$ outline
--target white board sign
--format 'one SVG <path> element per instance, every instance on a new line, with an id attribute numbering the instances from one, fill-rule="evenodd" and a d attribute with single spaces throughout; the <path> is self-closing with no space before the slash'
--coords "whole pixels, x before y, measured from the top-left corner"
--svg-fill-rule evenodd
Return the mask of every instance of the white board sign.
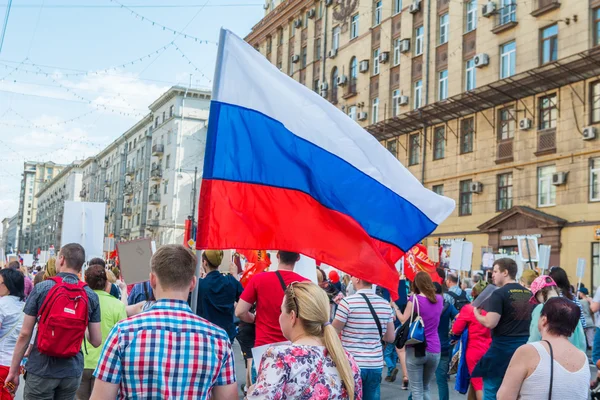
<path id="1" fill-rule="evenodd" d="M 542 272 L 548 269 L 549 267 L 549 262 L 551 251 L 551 245 L 539 245 L 539 259 L 538 266 L 542 271 Z"/>
<path id="2" fill-rule="evenodd" d="M 456 241 L 451 244 L 450 263 L 450 269 L 461 271 L 467 271 L 471 270 L 473 250 L 473 243 L 464 241 Z"/>
<path id="3" fill-rule="evenodd" d="M 23 265 L 29 267 L 33 266 L 34 258 L 33 254 L 21 254 L 21 258 L 23 259 Z"/>
<path id="4" fill-rule="evenodd" d="M 131 284 L 142 282 L 149 280 L 150 266 L 150 261 L 152 256 L 151 239 L 147 238 L 144 239 L 134 240 L 126 242 L 121 242 L 117 243 L 121 272 L 124 282 Z"/>
<path id="5" fill-rule="evenodd" d="M 75 243 L 82 245 L 85 251 L 86 261 L 88 261 L 95 257 L 103 257 L 104 243 L 104 239 L 105 203 L 95 202 L 81 202 L 65 201 L 63 217 L 62 240 L 62 244 Z"/>
<path id="6" fill-rule="evenodd" d="M 576 273 L 577 278 L 581 279 L 584 277 L 585 271 L 586 260 L 583 258 L 578 258 L 577 264 Z"/>
<path id="7" fill-rule="evenodd" d="M 528 262 L 530 261 L 535 262 L 539 261 L 538 244 L 538 238 L 535 236 L 517 236 L 517 239 L 519 254 L 524 261 Z"/>

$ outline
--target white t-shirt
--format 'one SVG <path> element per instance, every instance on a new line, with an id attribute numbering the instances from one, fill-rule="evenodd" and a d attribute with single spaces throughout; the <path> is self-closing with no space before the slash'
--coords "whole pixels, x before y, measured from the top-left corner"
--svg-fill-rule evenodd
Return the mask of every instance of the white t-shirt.
<path id="1" fill-rule="evenodd" d="M 13 354 L 16 344 L 23 322 L 24 315 L 23 310 L 25 303 L 15 296 L 5 296 L 0 298 L 0 366 L 10 366 L 11 364 Z"/>
<path id="2" fill-rule="evenodd" d="M 600 303 L 600 288 L 599 286 L 593 298 L 593 302 Z M 600 312 L 596 312 L 595 315 L 595 326 L 599 328 L 600 328 Z"/>

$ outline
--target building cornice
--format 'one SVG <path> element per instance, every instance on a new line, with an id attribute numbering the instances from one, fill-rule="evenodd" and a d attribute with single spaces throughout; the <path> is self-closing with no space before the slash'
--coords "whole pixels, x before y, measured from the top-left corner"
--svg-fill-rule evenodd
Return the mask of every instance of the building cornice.
<path id="1" fill-rule="evenodd" d="M 302 9 L 307 7 L 318 6 L 318 0 L 293 0 L 280 3 L 275 9 L 269 13 L 255 25 L 253 27 L 250 33 L 245 37 L 245 41 L 253 44 L 256 42 L 260 42 L 270 34 L 274 32 L 283 24 L 285 24 Z"/>

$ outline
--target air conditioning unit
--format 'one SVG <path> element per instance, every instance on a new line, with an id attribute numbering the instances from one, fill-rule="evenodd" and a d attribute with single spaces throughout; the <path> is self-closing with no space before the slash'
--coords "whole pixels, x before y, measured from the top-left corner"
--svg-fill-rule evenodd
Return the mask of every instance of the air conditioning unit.
<path id="1" fill-rule="evenodd" d="M 404 39 L 400 41 L 400 52 L 402 53 L 406 53 L 410 51 L 410 39 Z"/>
<path id="2" fill-rule="evenodd" d="M 557 172 L 559 173 L 554 173 L 552 176 L 552 184 L 556 186 L 565 184 L 567 180 L 567 172 Z"/>
<path id="3" fill-rule="evenodd" d="M 387 63 L 389 59 L 389 52 L 382 52 L 379 56 L 379 62 L 383 64 L 383 63 Z"/>
<path id="4" fill-rule="evenodd" d="M 334 58 L 337 56 L 337 49 L 333 49 L 328 52 L 328 57 L 333 59 Z"/>
<path id="5" fill-rule="evenodd" d="M 302 19 L 298 19 L 294 21 L 294 27 L 296 28 L 300 28 L 302 25 Z"/>
<path id="6" fill-rule="evenodd" d="M 420 11 L 420 2 L 419 0 L 415 0 L 409 7 L 409 12 L 412 14 L 416 13 Z"/>
<path id="7" fill-rule="evenodd" d="M 337 77 L 337 85 L 339 86 L 343 86 L 347 84 L 348 80 L 347 76 L 343 75 Z"/>
<path id="8" fill-rule="evenodd" d="M 481 193 L 483 190 L 483 184 L 480 182 L 471 182 L 470 187 L 470 192 L 473 193 Z"/>
<path id="9" fill-rule="evenodd" d="M 313 19 L 315 17 L 316 13 L 314 8 L 310 10 L 309 10 L 307 14 L 307 16 L 309 19 Z"/>
<path id="10" fill-rule="evenodd" d="M 359 72 L 364 73 L 368 71 L 369 67 L 369 60 L 361 60 L 359 64 Z"/>
<path id="11" fill-rule="evenodd" d="M 327 90 L 321 90 L 320 92 L 320 96 L 324 98 L 327 98 L 328 93 Z"/>
<path id="12" fill-rule="evenodd" d="M 322 82 L 320 85 L 320 90 L 323 91 L 327 91 L 328 89 L 328 82 Z"/>
<path id="13" fill-rule="evenodd" d="M 265 10 L 269 9 L 269 3 L 265 3 L 263 6 L 263 7 Z"/>
<path id="14" fill-rule="evenodd" d="M 358 119 L 359 121 L 363 121 L 367 119 L 367 112 L 359 112 L 358 115 Z"/>
<path id="15" fill-rule="evenodd" d="M 585 127 L 583 131 L 583 139 L 586 140 L 592 140 L 596 138 L 597 136 L 597 130 L 595 127 L 589 126 L 590 127 Z"/>
<path id="16" fill-rule="evenodd" d="M 404 106 L 404 105 L 408 105 L 409 101 L 409 97 L 407 96 L 401 96 L 400 95 L 398 104 Z"/>
<path id="17" fill-rule="evenodd" d="M 491 17 L 496 11 L 496 4 L 493 2 L 488 2 L 488 3 L 484 5 L 482 11 L 482 15 L 487 18 Z"/>
<path id="18" fill-rule="evenodd" d="M 333 4 L 333 0 L 325 0 L 325 6 L 328 7 L 332 5 Z"/>
<path id="19" fill-rule="evenodd" d="M 298 63 L 300 59 L 299 55 L 293 55 L 292 58 L 292 63 Z"/>
<path id="20" fill-rule="evenodd" d="M 528 130 L 532 128 L 532 120 L 528 118 L 524 118 L 519 121 L 519 126 L 520 130 Z"/>
<path id="21" fill-rule="evenodd" d="M 475 67 L 480 68 L 488 65 L 489 63 L 489 57 L 488 55 L 484 53 L 480 53 L 480 54 L 475 55 L 473 59 Z"/>

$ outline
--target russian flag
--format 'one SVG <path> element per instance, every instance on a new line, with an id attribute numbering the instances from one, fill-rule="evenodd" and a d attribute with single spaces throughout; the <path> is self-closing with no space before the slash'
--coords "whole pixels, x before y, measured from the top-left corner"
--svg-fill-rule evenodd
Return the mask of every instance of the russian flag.
<path id="1" fill-rule="evenodd" d="M 282 73 L 247 43 L 229 31 L 222 29 L 220 39 L 207 136 L 207 142 L 199 207 L 197 249 L 277 249 L 299 252 L 359 278 L 387 288 L 393 293 L 397 292 L 398 275 L 393 263 L 436 228 L 454 210 L 454 201 L 425 189 L 409 171 L 371 135 L 341 111 L 314 92 Z"/>

